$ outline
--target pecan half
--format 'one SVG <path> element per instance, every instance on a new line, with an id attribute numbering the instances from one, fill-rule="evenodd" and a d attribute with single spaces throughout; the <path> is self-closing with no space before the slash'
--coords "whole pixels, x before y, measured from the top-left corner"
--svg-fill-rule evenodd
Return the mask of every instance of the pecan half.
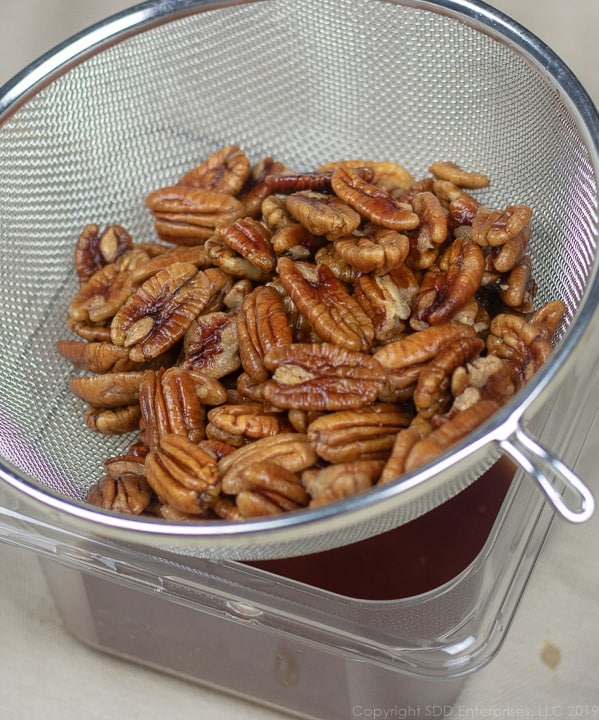
<path id="1" fill-rule="evenodd" d="M 298 475 L 276 462 L 266 460 L 261 462 L 247 465 L 227 486 L 228 493 L 237 495 L 236 503 L 244 516 L 249 515 L 246 511 L 250 498 L 246 497 L 240 498 L 240 493 L 257 492 L 268 501 L 277 504 L 278 511 L 296 508 L 307 505 L 309 498 L 308 494 L 304 488 Z"/>
<path id="2" fill-rule="evenodd" d="M 119 225 L 110 225 L 101 234 L 98 224 L 87 224 L 78 239 L 75 249 L 74 257 L 76 271 L 81 286 L 88 281 L 94 274 L 105 266 L 114 263 L 118 257 L 128 250 L 133 249 L 133 242 L 129 233 Z"/>
<path id="3" fill-rule="evenodd" d="M 363 179 L 390 193 L 398 191 L 404 191 L 411 187 L 414 181 L 410 172 L 402 166 L 396 163 L 389 161 L 371 161 L 370 160 L 344 160 L 327 163 L 317 168 L 318 172 L 333 172 L 338 168 L 348 168 L 356 170 L 362 174 Z M 372 178 L 365 177 L 362 170 L 369 169 L 372 171 Z"/>
<path id="4" fill-rule="evenodd" d="M 251 439 L 255 439 L 289 431 L 290 429 L 286 416 L 280 412 L 267 410 L 264 406 L 258 403 L 243 403 L 239 404 L 225 404 L 212 408 L 208 411 L 207 418 L 212 425 L 228 435 L 235 436 L 243 436 Z"/>
<path id="5" fill-rule="evenodd" d="M 397 201 L 386 191 L 365 181 L 356 170 L 349 168 L 338 168 L 333 174 L 331 181 L 332 187 L 337 196 L 363 216 L 375 224 L 394 230 L 403 231 L 410 230 L 418 227 L 420 220 L 409 205 L 402 204 Z M 348 236 L 353 230 L 343 234 Z"/>
<path id="6" fill-rule="evenodd" d="M 147 447 L 153 449 L 158 447 L 162 438 L 170 434 L 183 435 L 195 443 L 203 439 L 205 434 L 205 411 L 198 393 L 194 374 L 178 367 L 171 367 L 166 370 L 162 368 L 157 371 L 149 370 L 144 373 L 139 391 L 142 436 Z"/>
<path id="7" fill-rule="evenodd" d="M 320 469 L 306 470 L 302 475 L 302 482 L 311 496 L 310 507 L 319 507 L 355 495 L 368 489 L 376 483 L 385 462 L 378 460 L 357 460 L 355 461 L 339 463 Z"/>
<path id="8" fill-rule="evenodd" d="M 473 188 L 482 188 L 488 186 L 489 182 L 489 177 L 482 173 L 466 171 L 455 163 L 443 161 L 434 163 L 429 167 L 429 171 L 439 179 L 449 181 L 460 187 Z"/>
<path id="9" fill-rule="evenodd" d="M 133 404 L 139 400 L 139 390 L 143 375 L 143 371 L 130 371 L 117 373 L 72 377 L 69 381 L 69 388 L 74 394 L 85 402 L 98 408 L 114 408 Z"/>
<path id="10" fill-rule="evenodd" d="M 307 437 L 313 444 L 318 455 L 325 460 L 332 463 L 353 461 L 361 459 L 385 459 L 393 445 L 397 432 L 408 425 L 412 418 L 412 413 L 393 404 L 380 403 L 353 410 L 344 410 L 324 415 L 313 421 L 308 428 Z"/>
<path id="11" fill-rule="evenodd" d="M 238 194 L 244 186 L 250 174 L 250 163 L 244 152 L 237 145 L 229 145 L 215 152 L 197 166 L 182 176 L 176 184 L 190 187 L 221 192 L 234 196 Z"/>
<path id="12" fill-rule="evenodd" d="M 165 352 L 184 335 L 194 318 L 203 310 L 214 294 L 212 275 L 203 271 L 188 263 L 176 263 L 158 272 L 139 287 L 113 318 L 111 326 L 111 335 L 113 344 L 130 348 L 130 358 L 136 362 L 157 357 Z"/>
<path id="13" fill-rule="evenodd" d="M 171 434 L 163 437 L 158 448 L 148 453 L 145 459 L 147 481 L 160 500 L 185 513 L 201 514 L 215 503 L 220 494 L 220 481 L 217 464 L 215 459 L 186 437 L 181 435 Z"/>
<path id="14" fill-rule="evenodd" d="M 120 347 L 108 342 L 98 342 L 94 341 L 86 342 L 71 340 L 61 340 L 56 343 L 57 350 L 61 355 L 72 363 L 75 368 L 95 373 L 122 372 L 133 370 L 139 370 L 143 364 L 130 361 L 128 349 Z"/>
<path id="15" fill-rule="evenodd" d="M 334 195 L 327 195 L 311 191 L 303 191 L 287 196 L 285 200 L 285 206 L 289 213 L 313 235 L 323 235 L 332 240 L 350 234 L 359 227 L 361 220 L 360 214 L 341 199 Z"/>
<path id="16" fill-rule="evenodd" d="M 206 314 L 202 314 L 193 321 L 185 335 L 183 346 L 183 358 L 181 365 L 184 369 L 195 370 L 216 379 L 221 378 L 235 371 L 240 367 L 239 344 L 235 316 L 225 312 L 214 312 Z"/>
<path id="17" fill-rule="evenodd" d="M 109 475 L 103 476 L 89 488 L 86 499 L 91 504 L 109 510 L 126 514 L 140 515 L 146 510 L 152 500 L 152 491 L 144 476 L 125 472 L 116 477 Z"/>
<path id="18" fill-rule="evenodd" d="M 125 434 L 139 429 L 140 415 L 140 407 L 138 402 L 134 404 L 120 407 L 109 408 L 99 407 L 88 407 L 84 414 L 84 422 L 89 429 L 103 434 L 116 435 Z"/>
<path id="19" fill-rule="evenodd" d="M 298 343 L 270 349 L 264 357 L 264 364 L 273 374 L 272 379 L 266 382 L 264 392 L 265 399 L 277 408 L 311 411 L 336 410 L 358 408 L 375 400 L 385 383 L 385 374 L 380 364 L 371 356 L 365 353 L 350 351 L 334 344 L 324 342 L 313 344 Z"/>
<path id="20" fill-rule="evenodd" d="M 290 325 L 281 298 L 276 289 L 271 286 L 260 286 L 255 289 L 244 299 L 241 310 L 236 317 L 240 359 L 243 369 L 255 382 L 263 382 L 268 379 L 269 374 L 264 365 L 263 358 L 266 352 L 274 347 L 290 344 L 293 340 Z"/>
<path id="21" fill-rule="evenodd" d="M 245 208 L 242 202 L 229 194 L 224 192 L 179 185 L 159 189 L 149 194 L 146 199 L 146 205 L 154 215 L 156 234 L 164 241 L 179 245 L 191 245 L 200 244 L 212 236 L 219 225 L 230 222 L 245 215 Z"/>
<path id="22" fill-rule="evenodd" d="M 294 262 L 287 258 L 280 257 L 277 264 L 280 281 L 299 311 L 308 321 L 322 340 L 332 342 L 350 350 L 365 350 L 369 348 L 374 338 L 374 329 L 371 321 L 364 312 L 357 301 L 348 293 L 342 283 L 338 281 L 327 266 L 323 265 L 316 266 L 300 262 Z"/>
<path id="23" fill-rule="evenodd" d="M 394 230 L 373 227 L 368 233 L 357 236 L 348 236 L 335 241 L 335 249 L 342 259 L 361 273 L 373 273 L 382 275 L 401 265 L 407 257 L 410 249 L 409 239 L 404 235 Z"/>
<path id="24" fill-rule="evenodd" d="M 247 216 L 254 217 L 259 217 L 261 210 L 264 216 L 263 203 L 267 198 L 271 197 L 271 190 L 265 179 L 271 174 L 281 172 L 285 170 L 284 164 L 269 157 L 265 157 L 252 167 L 249 178 L 241 193 L 237 196 L 243 204 L 245 208 Z"/>

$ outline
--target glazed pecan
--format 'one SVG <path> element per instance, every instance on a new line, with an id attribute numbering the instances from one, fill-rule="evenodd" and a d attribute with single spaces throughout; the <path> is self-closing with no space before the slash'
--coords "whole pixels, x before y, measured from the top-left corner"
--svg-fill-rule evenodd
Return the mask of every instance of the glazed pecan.
<path id="1" fill-rule="evenodd" d="M 421 415 L 416 415 L 408 427 L 399 431 L 396 436 L 391 452 L 380 474 L 378 482 L 384 484 L 398 479 L 406 470 L 405 465 L 406 459 L 415 444 L 432 432 L 433 427 L 429 421 L 424 419 Z"/>
<path id="2" fill-rule="evenodd" d="M 130 361 L 128 349 L 120 347 L 108 342 L 61 340 L 56 343 L 56 347 L 59 353 L 71 362 L 75 368 L 95 373 L 122 372 L 140 369 L 143 364 Z"/>
<path id="3" fill-rule="evenodd" d="M 116 373 L 72 377 L 69 381 L 69 388 L 75 395 L 85 402 L 97 408 L 114 408 L 133 404 L 139 400 L 139 389 L 143 375 L 143 371 L 114 372 Z"/>
<path id="4" fill-rule="evenodd" d="M 328 195 L 311 191 L 303 191 L 287 196 L 285 200 L 285 206 L 289 213 L 313 235 L 322 235 L 331 240 L 350 234 L 359 227 L 361 220 L 360 214 L 338 197 L 334 195 Z"/>
<path id="5" fill-rule="evenodd" d="M 114 262 L 104 266 L 90 277 L 80 288 L 78 293 L 71 300 L 68 310 L 68 318 L 72 323 L 100 324 L 110 320 L 119 310 L 133 292 L 132 272 L 141 264 L 146 263 L 150 256 L 138 248 L 124 252 Z"/>
<path id="6" fill-rule="evenodd" d="M 407 257 L 410 249 L 409 239 L 395 230 L 374 227 L 364 234 L 344 237 L 334 242 L 335 249 L 342 259 L 361 273 L 373 273 L 382 275 L 401 265 Z"/>
<path id="7" fill-rule="evenodd" d="M 479 355 L 485 346 L 484 341 L 478 337 L 470 336 L 463 336 L 446 345 L 419 375 L 413 398 L 416 409 L 420 416 L 427 419 L 440 412 L 445 412 L 449 407 L 452 401 L 451 388 L 451 378 L 455 369 L 472 360 Z"/>
<path id="8" fill-rule="evenodd" d="M 167 248 L 144 263 L 134 269 L 131 274 L 132 281 L 135 286 L 139 285 L 158 272 L 175 263 L 182 262 L 192 264 L 199 268 L 202 268 L 208 265 L 208 256 L 204 247 L 200 245 L 195 246 L 180 246 Z"/>
<path id="9" fill-rule="evenodd" d="M 274 269 L 275 255 L 270 241 L 272 234 L 266 225 L 250 217 L 244 217 L 233 222 L 219 226 L 216 230 L 217 237 L 236 253 L 244 258 L 262 273 L 268 274 Z"/>
<path id="10" fill-rule="evenodd" d="M 447 216 L 438 198 L 431 192 L 422 192 L 416 194 L 412 201 L 412 207 L 420 219 L 417 238 L 416 242 L 419 249 L 425 250 L 445 242 L 448 236 L 448 223 Z"/>
<path id="11" fill-rule="evenodd" d="M 405 468 L 406 472 L 412 471 L 433 460 L 440 454 L 456 443 L 478 427 L 501 407 L 497 402 L 490 400 L 480 400 L 479 402 L 456 414 L 449 420 L 438 427 L 425 437 L 414 444 L 405 461 Z"/>
<path id="12" fill-rule="evenodd" d="M 192 514 L 201 514 L 215 503 L 220 493 L 220 481 L 216 460 L 188 438 L 182 435 L 171 434 L 162 437 L 158 448 L 149 452 L 145 459 L 147 481 L 160 500 L 181 512 Z"/>
<path id="13" fill-rule="evenodd" d="M 285 168 L 284 164 L 269 157 L 265 157 L 251 168 L 250 175 L 241 193 L 237 196 L 244 205 L 246 215 L 252 217 L 258 217 L 262 211 L 265 216 L 263 202 L 270 197 L 271 190 L 266 181 L 267 176 L 274 173 L 283 172 Z"/>
<path id="14" fill-rule="evenodd" d="M 276 462 L 267 460 L 246 465 L 242 471 L 227 484 L 227 493 L 236 495 L 236 503 L 244 516 L 248 516 L 249 499 L 259 501 L 259 498 L 239 497 L 243 493 L 256 492 L 268 501 L 273 502 L 278 506 L 278 511 L 297 508 L 308 504 L 309 497 L 298 475 Z"/>
<path id="15" fill-rule="evenodd" d="M 451 392 L 455 398 L 451 408 L 451 412 L 464 410 L 482 399 L 495 401 L 502 405 L 513 395 L 517 388 L 514 379 L 514 371 L 510 361 L 491 354 L 481 357 L 475 358 L 463 366 L 458 367 L 454 370 L 451 380 Z"/>
<path id="16" fill-rule="evenodd" d="M 385 374 L 379 363 L 370 355 L 345 349 L 335 344 L 323 342 L 314 344 L 297 343 L 273 348 L 264 355 L 264 366 L 273 373 L 272 379 L 266 382 L 264 392 L 265 399 L 277 408 L 311 411 L 334 410 L 358 408 L 375 400 L 385 383 Z"/>
<path id="17" fill-rule="evenodd" d="M 250 174 L 250 162 L 244 152 L 237 145 L 229 145 L 215 152 L 197 166 L 182 176 L 176 184 L 190 187 L 221 192 L 234 196 L 238 194 L 244 186 Z"/>
<path id="18" fill-rule="evenodd" d="M 357 494 L 370 488 L 376 483 L 384 464 L 382 460 L 358 460 L 339 463 L 320 469 L 306 470 L 302 475 L 302 482 L 311 497 L 310 507 L 316 507 L 329 504 Z"/>
<path id="19" fill-rule="evenodd" d="M 505 280 L 501 281 L 499 285 L 499 294 L 502 301 L 507 307 L 516 308 L 522 312 L 529 312 L 532 308 L 532 302 L 535 290 L 535 285 L 532 273 L 532 262 L 529 256 L 525 256 L 509 273 Z"/>
<path id="20" fill-rule="evenodd" d="M 193 321 L 185 335 L 183 346 L 183 358 L 181 365 L 184 369 L 195 370 L 217 379 L 221 378 L 235 371 L 240 367 L 239 344 L 235 316 L 225 312 L 214 312 L 206 314 L 202 314 Z"/>
<path id="21" fill-rule="evenodd" d="M 364 180 L 373 184 L 389 193 L 400 191 L 405 191 L 413 185 L 413 177 L 407 169 L 396 163 L 388 161 L 347 160 L 325 163 L 316 169 L 320 172 L 333 172 L 338 168 L 349 168 L 357 171 L 361 173 Z M 364 169 L 370 169 L 373 173 L 371 178 L 366 177 L 362 174 Z"/>
<path id="22" fill-rule="evenodd" d="M 89 406 L 84 413 L 84 422 L 89 429 L 103 434 L 116 435 L 128 433 L 138 429 L 140 420 L 140 407 L 138 402 L 134 404 L 120 407 L 109 408 Z"/>
<path id="23" fill-rule="evenodd" d="M 124 472 L 116 477 L 109 475 L 103 476 L 89 488 L 86 499 L 91 504 L 109 510 L 126 514 L 140 515 L 146 510 L 152 500 L 152 491 L 143 475 Z"/>
<path id="24" fill-rule="evenodd" d="M 291 215 L 286 206 L 285 199 L 272 195 L 268 195 L 263 201 L 261 206 L 262 218 L 265 223 L 274 231 L 299 224 L 297 220 Z"/>
<path id="25" fill-rule="evenodd" d="M 393 444 L 397 432 L 408 425 L 412 418 L 412 413 L 395 404 L 377 403 L 372 405 L 353 410 L 343 410 L 327 414 L 314 420 L 308 427 L 308 439 L 313 443 L 318 456 L 327 461 L 333 463 L 354 461 L 360 459 L 384 459 L 388 454 Z"/>
<path id="26" fill-rule="evenodd" d="M 555 300 L 547 303 L 531 314 L 528 319 L 528 323 L 539 329 L 543 339 L 550 341 L 554 338 L 556 332 L 563 320 L 566 312 L 566 307 L 563 301 Z"/>
<path id="27" fill-rule="evenodd" d="M 363 216 L 375 224 L 394 230 L 403 231 L 410 230 L 418 227 L 420 221 L 409 205 L 399 203 L 386 191 L 365 181 L 355 169 L 341 167 L 334 171 L 331 181 L 332 187 L 337 196 Z M 349 235 L 355 228 L 341 235 Z"/>
<path id="28" fill-rule="evenodd" d="M 460 187 L 473 188 L 482 188 L 488 186 L 489 182 L 489 177 L 484 174 L 476 172 L 468 172 L 455 163 L 443 161 L 434 163 L 429 167 L 429 171 L 438 178 L 444 180 L 451 182 Z"/>
<path id="29" fill-rule="evenodd" d="M 199 271 L 195 266 L 188 263 L 176 263 L 158 272 L 141 285 L 121 308 L 112 320 L 111 335 L 113 344 L 129 348 L 131 360 L 140 361 L 160 356 L 183 336 L 196 316 L 202 311 L 213 297 L 216 283 L 222 285 L 222 275 L 214 276 L 215 271 Z"/>
<path id="30" fill-rule="evenodd" d="M 325 265 L 329 267 L 333 275 L 339 280 L 347 285 L 353 285 L 359 277 L 360 273 L 357 269 L 342 258 L 336 248 L 336 243 L 328 243 L 317 250 L 314 256 L 314 261 L 316 265 Z"/>
<path id="31" fill-rule="evenodd" d="M 220 460 L 218 464 L 219 473 L 222 479 L 222 489 L 224 493 L 228 494 L 238 486 L 240 473 L 248 466 L 268 461 L 276 463 L 291 472 L 301 472 L 314 464 L 317 460 L 317 456 L 313 446 L 305 434 L 290 432 L 264 437 L 235 450 Z"/>
<path id="32" fill-rule="evenodd" d="M 322 340 L 332 342 L 350 350 L 364 350 L 369 348 L 374 338 L 374 329 L 371 320 L 366 315 L 358 303 L 346 290 L 342 283 L 338 281 L 326 265 L 315 266 L 307 263 L 294 262 L 287 258 L 280 257 L 277 264 L 280 281 L 299 311 L 308 321 Z"/>
<path id="33" fill-rule="evenodd" d="M 240 359 L 243 369 L 255 382 L 263 382 L 268 379 L 269 374 L 264 365 L 263 358 L 266 352 L 274 347 L 290 344 L 293 340 L 290 325 L 280 295 L 272 286 L 260 286 L 255 289 L 244 299 L 241 310 L 236 317 Z"/>
<path id="34" fill-rule="evenodd" d="M 133 242 L 129 233 L 119 225 L 109 225 L 100 235 L 100 227 L 95 224 L 88 224 L 83 230 L 77 241 L 74 254 L 75 268 L 81 285 L 85 284 L 94 274 L 105 266 L 114 263 L 118 257 L 128 250 L 133 249 Z"/>
<path id="35" fill-rule="evenodd" d="M 524 317 L 506 313 L 501 313 L 493 318 L 487 340 L 487 347 L 488 351 L 511 362 L 517 374 L 518 381 L 518 387 L 527 382 L 530 378 L 548 358 L 553 349 L 551 343 L 544 338 L 540 328 L 528 322 Z"/>
<path id="36" fill-rule="evenodd" d="M 484 256 L 479 246 L 472 241 L 456 239 L 446 251 L 438 266 L 427 271 L 423 279 L 412 314 L 412 328 L 423 329 L 427 325 L 439 325 L 448 321 L 468 302 L 472 299 L 480 286 L 484 270 Z"/>
<path id="37" fill-rule="evenodd" d="M 154 215 L 156 234 L 164 241 L 179 245 L 191 245 L 200 244 L 212 236 L 219 225 L 230 222 L 245 215 L 245 207 L 241 201 L 225 192 L 181 185 L 177 185 L 156 190 L 146 197 L 146 205 Z"/>
<path id="38" fill-rule="evenodd" d="M 282 194 L 286 195 L 304 191 L 312 191 L 321 193 L 330 191 L 332 172 L 296 173 L 285 171 L 271 174 L 264 179 L 272 194 Z"/>
<path id="39" fill-rule="evenodd" d="M 326 241 L 321 237 L 312 235 L 304 226 L 299 223 L 295 223 L 278 229 L 273 235 L 271 240 L 273 250 L 277 256 L 284 255 L 297 260 L 304 260 L 308 259 L 323 246 Z"/>
<path id="40" fill-rule="evenodd" d="M 399 338 L 407 328 L 407 321 L 411 315 L 412 309 L 419 287 L 417 279 L 409 268 L 403 266 L 383 276 L 362 275 L 357 278 L 354 295 L 367 315 L 372 319 L 375 333 L 375 340 L 380 343 L 387 343 Z"/>
<path id="41" fill-rule="evenodd" d="M 229 436 L 239 436 L 251 439 L 255 439 L 277 434 L 281 432 L 287 432 L 291 429 L 285 415 L 281 412 L 268 410 L 260 403 L 242 403 L 240 404 L 223 404 L 208 410 L 207 418 L 210 424 Z"/>
<path id="42" fill-rule="evenodd" d="M 178 367 L 172 367 L 167 369 L 149 370 L 144 373 L 139 390 L 142 435 L 145 445 L 151 449 L 156 449 L 164 436 L 171 434 L 183 435 L 195 443 L 203 439 L 205 434 L 205 410 L 200 398 L 194 373 Z"/>

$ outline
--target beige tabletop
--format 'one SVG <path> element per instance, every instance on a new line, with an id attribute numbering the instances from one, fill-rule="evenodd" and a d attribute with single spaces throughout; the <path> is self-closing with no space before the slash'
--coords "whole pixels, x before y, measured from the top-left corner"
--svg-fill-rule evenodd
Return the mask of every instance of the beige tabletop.
<path id="1" fill-rule="evenodd" d="M 278 718 L 280 713 L 102 654 L 84 646 L 64 632 L 34 554 L 0 543 L 0 717 L 30 720 L 90 720 L 116 717 L 155 720 L 167 718 Z M 444 716 L 479 718 L 599 718 L 599 521 L 598 517 L 579 527 L 556 521 L 498 658 L 467 680 L 457 705 Z M 0 12 L 0 84 L 42 53 L 93 22 L 135 4 L 124 0 L 2 0 Z M 599 47 L 596 40 L 599 23 L 599 0 L 496 0 L 492 4 L 530 29 L 555 50 L 578 76 L 595 101 L 599 104 Z M 589 447 L 577 470 L 589 485 L 599 487 L 595 481 L 599 450 Z"/>

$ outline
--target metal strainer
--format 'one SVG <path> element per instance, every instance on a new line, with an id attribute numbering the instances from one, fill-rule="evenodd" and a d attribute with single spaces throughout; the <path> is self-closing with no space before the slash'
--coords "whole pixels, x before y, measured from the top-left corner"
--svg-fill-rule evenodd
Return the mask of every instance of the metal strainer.
<path id="1" fill-rule="evenodd" d="M 599 118 L 589 99 L 569 70 L 539 41 L 503 15 L 472 0 L 262 0 L 248 1 L 154 0 L 113 17 L 55 49 L 0 90 L 0 454 L 0 504 L 3 510 L 78 534 L 213 558 L 254 559 L 308 553 L 359 540 L 409 521 L 463 490 L 505 452 L 536 480 L 562 515 L 575 522 L 587 519 L 593 511 L 593 498 L 583 483 L 554 454 L 573 464 L 586 435 L 575 423 L 595 377 L 595 308 L 599 295 L 596 271 Z M 561 297 L 568 312 L 555 353 L 529 385 L 484 426 L 433 464 L 400 480 L 331 506 L 242 523 L 174 523 L 115 515 L 85 505 L 86 488 L 101 474 L 103 459 L 121 453 L 131 439 L 101 437 L 83 428 L 81 403 L 67 390 L 71 367 L 55 351 L 56 340 L 70 336 L 65 323 L 67 303 L 77 290 L 72 255 L 75 240 L 86 223 L 123 224 L 136 240 L 154 239 L 152 220 L 142 201 L 149 191 L 168 184 L 213 151 L 230 143 L 239 144 L 253 161 L 270 154 L 299 169 L 346 157 L 396 160 L 421 177 L 433 161 L 447 159 L 488 174 L 493 182 L 481 197 L 490 207 L 523 202 L 535 208 L 531 248 L 540 303 Z"/>

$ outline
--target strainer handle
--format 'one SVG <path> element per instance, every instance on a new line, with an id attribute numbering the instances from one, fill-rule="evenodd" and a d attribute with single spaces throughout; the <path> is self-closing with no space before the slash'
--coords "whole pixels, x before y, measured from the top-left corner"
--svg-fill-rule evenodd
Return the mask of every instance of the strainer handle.
<path id="1" fill-rule="evenodd" d="M 580 523 L 589 519 L 593 514 L 595 507 L 594 497 L 590 490 L 571 469 L 549 451 L 528 435 L 519 427 L 514 433 L 499 443 L 504 452 L 508 455 L 528 474 L 534 479 L 558 513 L 567 520 L 574 523 Z M 569 504 L 564 497 L 573 493 L 578 499 L 578 504 Z M 564 488 L 559 489 L 552 477 L 561 482 Z"/>

